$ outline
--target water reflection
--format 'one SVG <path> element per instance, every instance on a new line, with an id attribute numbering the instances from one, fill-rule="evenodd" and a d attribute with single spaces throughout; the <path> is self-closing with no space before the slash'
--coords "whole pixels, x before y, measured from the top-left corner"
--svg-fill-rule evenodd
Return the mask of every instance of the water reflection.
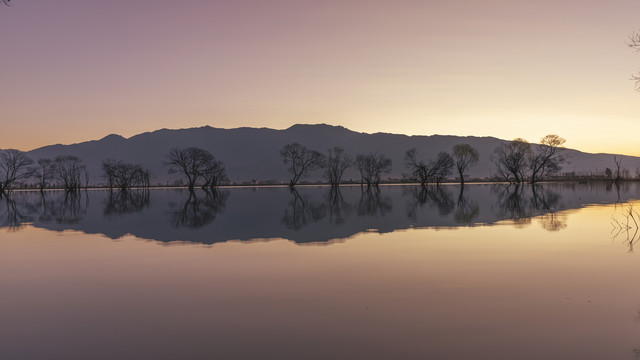
<path id="1" fill-rule="evenodd" d="M 362 188 L 358 186 L 346 186 L 338 189 L 327 187 L 302 187 L 291 191 L 287 188 L 236 188 L 212 191 L 160 190 L 104 191 L 100 190 L 71 193 L 60 191 L 39 192 L 33 191 L 15 192 L 0 198 L 0 228 L 19 229 L 25 224 L 55 230 L 72 229 L 117 238 L 128 233 L 138 237 L 166 242 L 185 241 L 211 244 L 230 240 L 248 240 L 268 238 L 285 238 L 299 243 L 322 242 L 347 238 L 365 231 L 388 232 L 416 227 L 444 227 L 473 226 L 507 222 L 523 228 L 536 221 L 547 231 L 561 231 L 567 227 L 567 215 L 557 211 L 580 208 L 586 204 L 623 202 L 638 197 L 638 183 L 622 183 L 618 187 L 608 183 L 572 184 L 550 183 L 536 186 L 514 186 L 494 184 L 429 186 L 382 186 L 378 188 Z M 635 240 L 628 240 L 631 247 Z"/>
<path id="2" fill-rule="evenodd" d="M 459 224 L 472 224 L 474 220 L 479 214 L 479 206 L 475 201 L 469 200 L 467 196 L 465 196 L 465 186 L 461 186 L 459 190 L 456 209 L 454 215 L 454 220 Z"/>
<path id="3" fill-rule="evenodd" d="M 204 197 L 198 197 L 195 191 L 188 191 L 188 197 L 180 207 L 173 203 L 169 206 L 174 209 L 170 210 L 170 223 L 177 228 L 185 227 L 190 228 L 200 228 L 214 221 L 217 215 L 224 210 L 229 192 L 222 192 L 216 189 L 211 190 L 206 189 Z"/>
<path id="4" fill-rule="evenodd" d="M 0 211 L 0 227 L 9 229 L 16 230 L 24 226 L 24 223 L 32 221 L 32 217 L 24 213 L 17 207 L 16 202 L 12 199 L 10 195 L 4 195 L 0 193 L 0 201 L 4 202 L 4 205 Z"/>
<path id="5" fill-rule="evenodd" d="M 410 201 L 407 210 L 407 216 L 412 219 L 415 219 L 420 208 L 427 206 L 436 207 L 439 215 L 444 217 L 450 214 L 455 207 L 455 205 L 449 192 L 444 186 L 431 186 L 422 186 L 407 188 L 406 195 L 407 193 L 412 197 L 412 201 Z"/>
<path id="6" fill-rule="evenodd" d="M 291 198 L 289 202 L 289 206 L 285 209 L 282 220 L 283 225 L 290 229 L 297 230 L 301 229 L 311 223 L 317 222 L 326 216 L 326 204 L 314 201 L 314 200 L 302 195 L 295 189 L 290 189 Z"/>
<path id="7" fill-rule="evenodd" d="M 360 187 L 361 193 L 357 208 L 357 214 L 360 216 L 384 216 L 393 210 L 392 202 L 389 196 L 383 196 L 379 187 L 375 186 L 376 187 Z"/>
<path id="8" fill-rule="evenodd" d="M 115 216 L 124 216 L 128 214 L 140 212 L 149 206 L 150 192 L 148 189 L 135 189 L 131 190 L 109 190 L 104 210 L 104 214 L 106 217 Z"/>
<path id="9" fill-rule="evenodd" d="M 327 191 L 325 199 L 328 205 L 328 215 L 331 223 L 336 224 L 341 224 L 345 223 L 347 219 L 350 215 L 353 210 L 353 206 L 345 200 L 339 187 L 332 187 Z"/>

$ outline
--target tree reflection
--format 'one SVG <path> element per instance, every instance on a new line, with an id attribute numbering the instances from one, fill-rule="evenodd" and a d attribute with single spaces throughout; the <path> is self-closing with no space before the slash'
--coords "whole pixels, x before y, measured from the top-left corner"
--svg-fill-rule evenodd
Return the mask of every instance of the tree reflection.
<path id="1" fill-rule="evenodd" d="M 463 224 L 471 224 L 475 218 L 479 215 L 479 207 L 477 203 L 469 201 L 467 197 L 464 194 L 465 185 L 461 185 L 455 211 L 453 216 L 456 223 Z"/>
<path id="2" fill-rule="evenodd" d="M 195 191 L 189 191 L 189 195 L 187 199 L 181 207 L 177 208 L 170 213 L 170 223 L 175 227 L 180 228 L 184 227 L 193 228 L 198 228 L 210 223 L 224 210 L 229 193 L 220 191 L 215 189 L 205 191 L 205 195 L 204 199 L 198 197 Z"/>
<path id="3" fill-rule="evenodd" d="M 5 228 L 12 230 L 17 230 L 24 226 L 24 223 L 33 221 L 33 218 L 27 214 L 23 213 L 16 204 L 16 203 L 12 198 L 10 194 L 0 193 L 0 203 L 4 203 L 1 209 L 2 213 L 0 213 L 0 227 Z"/>
<path id="4" fill-rule="evenodd" d="M 561 215 L 556 213 L 561 197 L 558 193 L 546 189 L 541 185 L 518 185 L 513 186 L 511 185 L 496 185 L 492 186 L 492 192 L 496 195 L 496 199 L 499 217 L 507 219 L 512 219 L 516 225 L 522 226 L 531 223 L 532 218 L 538 216 L 543 228 L 550 231 L 558 231 L 566 228 L 566 215 Z M 526 191 L 526 187 L 530 187 L 530 192 Z"/>
<path id="5" fill-rule="evenodd" d="M 346 222 L 346 219 L 352 208 L 351 204 L 345 201 L 343 197 L 339 187 L 331 187 L 329 191 L 325 195 L 328 205 L 328 212 L 330 221 L 336 224 L 341 224 Z"/>
<path id="6" fill-rule="evenodd" d="M 108 217 L 113 215 L 120 216 L 134 213 L 138 213 L 149 206 L 149 189 L 140 189 L 134 190 L 126 189 L 124 190 L 110 190 L 108 193 L 104 210 L 104 214 Z"/>
<path id="7" fill-rule="evenodd" d="M 640 231 L 640 214 L 634 209 L 632 205 L 629 205 L 627 209 L 624 210 L 623 217 L 619 219 L 612 215 L 612 224 L 613 228 L 612 233 L 612 241 L 616 241 L 624 237 L 623 243 L 628 245 L 628 253 L 633 253 L 635 244 L 640 238 L 639 229 Z"/>
<path id="8" fill-rule="evenodd" d="M 426 205 L 437 207 L 438 213 L 442 216 L 446 216 L 450 214 L 455 207 L 454 203 L 449 192 L 445 190 L 442 186 L 421 186 L 415 187 L 408 188 L 408 192 L 412 197 L 413 201 L 408 204 L 407 212 L 407 216 L 412 219 L 416 219 L 417 215 L 418 209 Z"/>
<path id="9" fill-rule="evenodd" d="M 311 223 L 317 222 L 326 216 L 327 208 L 325 204 L 314 202 L 303 196 L 294 188 L 290 189 L 291 198 L 285 211 L 281 223 L 290 229 L 297 230 L 301 229 Z"/>
<path id="10" fill-rule="evenodd" d="M 380 189 L 379 187 L 362 187 L 361 196 L 358 204 L 357 213 L 360 216 L 371 216 L 379 214 L 379 215 L 383 216 L 392 210 L 391 198 L 381 196 Z"/>
<path id="11" fill-rule="evenodd" d="M 548 231 L 553 232 L 562 230 L 567 227 L 567 216 L 556 212 L 551 212 L 546 214 L 545 214 L 540 217 L 541 224 L 544 229 Z"/>

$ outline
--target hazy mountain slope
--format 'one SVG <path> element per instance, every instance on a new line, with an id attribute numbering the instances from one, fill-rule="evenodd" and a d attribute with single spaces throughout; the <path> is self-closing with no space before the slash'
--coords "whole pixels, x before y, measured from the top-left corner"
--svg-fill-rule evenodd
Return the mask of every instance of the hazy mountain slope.
<path id="1" fill-rule="evenodd" d="M 87 163 L 92 182 L 101 182 L 101 161 L 109 158 L 142 164 L 151 170 L 153 184 L 172 182 L 179 176 L 167 174 L 167 167 L 163 164 L 166 154 L 171 148 L 194 146 L 208 149 L 220 160 L 225 161 L 230 179 L 236 183 L 253 179 L 286 181 L 288 175 L 278 151 L 287 143 L 297 142 L 310 148 L 324 152 L 331 147 L 340 146 L 353 156 L 361 153 L 376 152 L 384 154 L 393 160 L 393 170 L 389 177 L 400 178 L 405 171 L 403 157 L 405 151 L 415 146 L 420 157 L 427 159 L 434 157 L 440 151 L 450 151 L 455 144 L 467 143 L 478 149 L 480 156 L 479 164 L 468 172 L 471 176 L 482 178 L 490 176 L 495 169 L 490 159 L 494 149 L 502 140 L 491 137 L 467 137 L 435 135 L 431 136 L 411 136 L 381 133 L 372 134 L 358 133 L 342 127 L 322 125 L 296 125 L 284 130 L 257 128 L 222 129 L 207 127 L 173 130 L 164 129 L 137 135 L 127 139 L 117 135 L 109 135 L 102 139 L 69 145 L 52 145 L 29 151 L 28 155 L 35 160 L 45 157 L 51 158 L 64 154 L 72 154 L 80 157 Z M 565 150 L 571 161 L 565 166 L 564 171 L 576 171 L 599 170 L 613 166 L 612 154 L 590 154 L 572 150 Z M 640 165 L 640 158 L 624 156 L 623 166 L 634 173 Z M 344 175 L 346 179 L 359 177 L 353 168 Z M 321 173 L 317 172 L 309 179 L 319 179 Z"/>

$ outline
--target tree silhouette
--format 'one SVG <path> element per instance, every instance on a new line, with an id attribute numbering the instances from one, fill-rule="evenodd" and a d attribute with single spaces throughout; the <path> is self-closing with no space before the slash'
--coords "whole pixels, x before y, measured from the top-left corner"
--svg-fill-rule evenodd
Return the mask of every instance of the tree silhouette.
<path id="1" fill-rule="evenodd" d="M 407 176 L 411 179 L 420 182 L 421 186 L 425 186 L 430 182 L 434 182 L 438 184 L 443 181 L 446 177 L 450 175 L 454 164 L 453 158 L 447 152 L 440 152 L 435 160 L 426 162 L 417 159 L 417 152 L 415 148 L 413 148 L 405 152 L 405 165 L 409 170 L 410 172 Z"/>
<path id="2" fill-rule="evenodd" d="M 453 157 L 455 162 L 455 166 L 459 176 L 461 185 L 464 185 L 464 174 L 467 169 L 471 166 L 476 165 L 479 159 L 479 154 L 477 150 L 468 144 L 458 144 L 453 147 Z"/>
<path id="3" fill-rule="evenodd" d="M 313 169 L 324 167 L 325 163 L 324 155 L 315 150 L 311 150 L 297 143 L 292 143 L 284 146 L 280 151 L 284 163 L 290 166 L 288 169 L 292 176 L 289 185 L 293 189 L 300 179 L 306 177 Z"/>
<path id="4" fill-rule="evenodd" d="M 326 163 L 325 176 L 331 185 L 332 187 L 336 187 L 340 184 L 344 171 L 351 166 L 353 162 L 350 156 L 344 153 L 344 149 L 340 147 L 333 147 L 335 148 L 329 149 Z"/>
<path id="5" fill-rule="evenodd" d="M 118 160 L 107 159 L 102 162 L 103 176 L 107 179 L 109 188 L 115 187 L 123 190 L 127 190 L 133 187 L 149 187 L 149 172 L 140 165 L 131 164 Z"/>
<path id="6" fill-rule="evenodd" d="M 173 148 L 166 156 L 168 161 L 164 163 L 170 166 L 168 173 L 172 174 L 178 172 L 182 173 L 187 179 L 188 187 L 190 191 L 193 191 L 195 185 L 198 180 L 211 166 L 211 165 L 215 160 L 213 156 L 209 151 L 195 147 L 191 147 L 184 149 Z"/>
<path id="7" fill-rule="evenodd" d="M 452 157 L 448 153 L 444 152 L 439 152 L 433 167 L 434 171 L 434 180 L 438 185 L 449 176 L 451 175 L 454 165 L 454 161 Z"/>
<path id="8" fill-rule="evenodd" d="M 494 155 L 493 159 L 496 166 L 498 175 L 507 181 L 514 183 L 520 183 L 525 181 L 525 173 L 528 163 L 528 159 L 531 152 L 529 143 L 525 140 L 520 138 L 517 138 L 509 142 L 501 143 L 494 151 Z"/>
<path id="9" fill-rule="evenodd" d="M 86 180 L 88 176 L 86 167 L 81 159 L 72 155 L 63 155 L 57 157 L 54 159 L 56 176 L 63 186 L 68 192 L 73 192 L 80 189 L 82 186 L 82 180 L 83 174 Z"/>
<path id="10" fill-rule="evenodd" d="M 361 185 L 365 183 L 369 186 L 373 185 L 377 186 L 380 182 L 382 174 L 391 172 L 392 160 L 381 154 L 370 153 L 365 155 L 358 155 L 356 158 L 356 164 L 361 176 Z"/>
<path id="11" fill-rule="evenodd" d="M 557 172 L 561 169 L 561 165 L 566 161 L 566 157 L 562 155 L 563 145 L 566 141 L 566 140 L 560 136 L 551 134 L 552 135 L 547 135 L 541 139 L 540 144 L 537 145 L 535 150 L 530 153 L 529 165 L 531 173 L 530 183 L 534 184 L 535 183 L 543 180 L 549 175 Z"/>
<path id="12" fill-rule="evenodd" d="M 43 158 L 38 160 L 36 169 L 34 170 L 33 174 L 37 181 L 41 193 L 47 185 L 49 181 L 55 179 L 55 175 L 56 171 L 55 163 L 50 159 Z"/>
<path id="13" fill-rule="evenodd" d="M 33 160 L 29 158 L 26 154 L 18 150 L 12 149 L 3 151 L 0 155 L 0 193 L 1 193 L 11 190 L 13 186 L 17 181 L 28 178 L 32 175 L 33 169 L 29 166 L 33 164 Z"/>
<path id="14" fill-rule="evenodd" d="M 205 169 L 202 174 L 204 180 L 203 189 L 211 188 L 215 188 L 219 186 L 221 182 L 228 181 L 228 178 L 226 174 L 226 169 L 224 163 L 220 161 L 211 160 L 207 165 Z"/>
<path id="15" fill-rule="evenodd" d="M 613 159 L 616 167 L 616 174 L 615 181 L 616 183 L 620 181 L 622 177 L 621 176 L 621 166 L 623 158 L 623 156 L 621 155 L 614 155 Z"/>

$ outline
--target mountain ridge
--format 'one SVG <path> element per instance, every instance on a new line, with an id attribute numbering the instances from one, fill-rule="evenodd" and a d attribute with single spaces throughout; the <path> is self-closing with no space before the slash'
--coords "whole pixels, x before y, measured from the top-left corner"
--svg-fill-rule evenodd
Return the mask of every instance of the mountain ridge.
<path id="1" fill-rule="evenodd" d="M 330 148 L 340 145 L 350 156 L 372 152 L 386 155 L 393 160 L 393 168 L 388 178 L 400 179 L 405 171 L 403 157 L 406 150 L 416 147 L 419 158 L 428 159 L 435 157 L 440 150 L 450 152 L 454 144 L 467 143 L 479 150 L 480 158 L 478 164 L 469 171 L 469 177 L 483 179 L 493 176 L 495 169 L 490 157 L 497 145 L 509 141 L 490 136 L 418 135 L 356 132 L 345 127 L 325 124 L 297 124 L 285 129 L 242 127 L 227 129 L 208 126 L 177 129 L 160 129 L 134 135 L 128 138 L 118 134 L 110 134 L 100 139 L 66 145 L 58 144 L 45 146 L 26 152 L 33 160 L 70 154 L 82 158 L 88 166 L 91 183 L 101 184 L 101 162 L 107 158 L 141 164 L 150 170 L 152 184 L 174 184 L 180 176 L 167 174 L 165 154 L 172 148 L 200 147 L 212 152 L 217 159 L 225 163 L 230 180 L 236 184 L 256 180 L 261 182 L 286 183 L 289 175 L 278 151 L 286 144 L 295 142 L 324 153 Z M 571 158 L 564 167 L 563 172 L 603 171 L 606 167 L 614 168 L 613 154 L 600 153 L 594 154 L 566 148 L 565 153 Z M 624 156 L 623 166 L 633 173 L 640 168 L 640 157 Z M 360 177 L 352 167 L 345 173 L 344 180 L 356 180 Z M 319 170 L 307 179 L 313 182 L 322 178 Z"/>

